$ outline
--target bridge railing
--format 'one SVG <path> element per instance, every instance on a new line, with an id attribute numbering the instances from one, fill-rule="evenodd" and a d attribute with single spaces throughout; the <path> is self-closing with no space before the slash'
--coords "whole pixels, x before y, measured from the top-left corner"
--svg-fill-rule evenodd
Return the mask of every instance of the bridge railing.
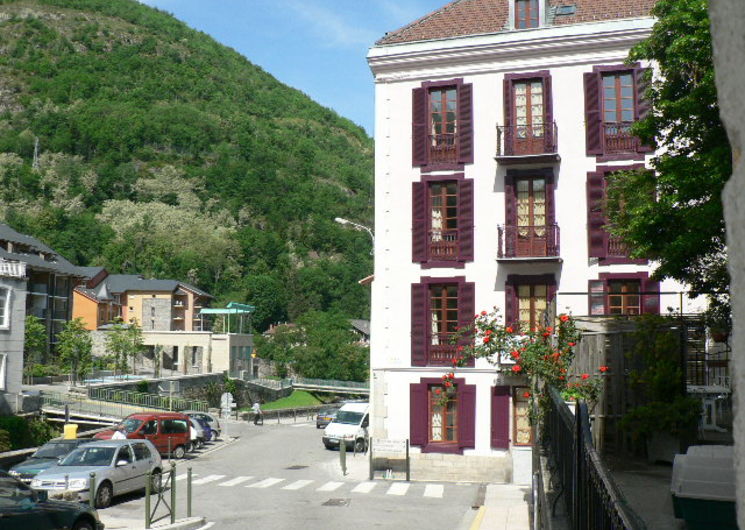
<path id="1" fill-rule="evenodd" d="M 367 382 L 344 381 L 340 380 L 330 380 L 297 377 L 292 378 L 293 386 L 327 387 L 334 388 L 341 388 L 353 390 L 360 390 L 365 392 L 369 392 L 369 383 Z"/>
<path id="2" fill-rule="evenodd" d="M 112 388 L 89 388 L 89 398 L 93 400 L 139 406 L 152 409 L 177 411 L 184 410 L 194 410 L 202 412 L 208 412 L 209 405 L 206 401 L 194 400 L 155 394 L 142 393 L 134 391 Z"/>

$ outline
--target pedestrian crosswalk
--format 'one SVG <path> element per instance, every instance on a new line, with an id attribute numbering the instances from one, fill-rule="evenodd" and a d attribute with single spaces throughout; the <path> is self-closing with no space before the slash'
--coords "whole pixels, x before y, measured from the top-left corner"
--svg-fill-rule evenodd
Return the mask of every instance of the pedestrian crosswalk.
<path id="1" fill-rule="evenodd" d="M 443 498 L 445 493 L 445 486 L 441 484 L 424 484 L 422 490 L 421 485 L 404 482 L 375 481 L 349 482 L 330 481 L 324 482 L 308 479 L 288 479 L 276 477 L 261 478 L 250 476 L 243 476 L 229 477 L 219 474 L 210 474 L 202 476 L 194 472 L 192 479 L 192 486 L 215 485 L 226 488 L 235 487 L 243 487 L 257 489 L 267 489 L 276 486 L 285 491 L 312 490 L 323 493 L 334 492 L 346 485 L 352 494 L 368 494 L 374 491 L 384 491 L 384 495 L 397 496 L 405 496 L 411 493 L 426 498 Z M 184 481 L 187 477 L 187 473 L 176 475 L 175 481 Z"/>

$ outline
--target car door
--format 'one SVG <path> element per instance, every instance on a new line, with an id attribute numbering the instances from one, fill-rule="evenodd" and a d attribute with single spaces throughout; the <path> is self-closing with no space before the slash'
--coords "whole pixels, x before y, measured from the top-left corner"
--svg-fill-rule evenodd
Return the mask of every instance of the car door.
<path id="1" fill-rule="evenodd" d="M 159 423 L 157 419 L 149 419 L 141 429 L 141 433 L 143 434 L 144 438 L 150 441 L 155 445 L 158 450 L 162 452 L 163 450 L 161 446 L 160 437 L 158 431 L 158 423 Z"/>
<path id="2" fill-rule="evenodd" d="M 0 477 L 0 528 L 7 530 L 54 529 L 55 525 L 51 515 L 39 508 L 33 493 L 29 487 L 10 477 Z"/>
<path id="3" fill-rule="evenodd" d="M 112 477 L 114 485 L 114 494 L 117 495 L 137 489 L 137 481 L 136 479 L 137 471 L 134 459 L 129 445 L 122 445 L 118 450 L 114 463 L 115 467 L 112 471 Z"/>
<path id="4" fill-rule="evenodd" d="M 147 444 L 143 442 L 134 442 L 132 445 L 132 449 L 134 454 L 137 476 L 135 481 L 137 484 L 136 489 L 146 488 L 147 476 L 148 473 L 153 467 L 154 458 Z"/>

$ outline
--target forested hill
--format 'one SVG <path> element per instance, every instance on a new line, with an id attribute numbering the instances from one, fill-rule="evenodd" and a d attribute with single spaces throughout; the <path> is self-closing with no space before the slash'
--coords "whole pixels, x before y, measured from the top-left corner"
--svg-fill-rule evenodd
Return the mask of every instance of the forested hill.
<path id="1" fill-rule="evenodd" d="M 310 310 L 338 310 L 350 317 L 364 317 L 368 303 L 367 289 L 356 282 L 372 272 L 369 235 L 333 223 L 336 216 L 368 224 L 372 218 L 372 140 L 356 125 L 283 84 L 239 54 L 163 12 L 130 0 L 0 0 L 0 217 L 20 231 L 35 235 L 78 265 L 105 265 L 110 271 L 189 281 L 225 300 L 247 301 L 258 306 L 257 325 L 261 329 L 273 321 L 292 319 Z"/>

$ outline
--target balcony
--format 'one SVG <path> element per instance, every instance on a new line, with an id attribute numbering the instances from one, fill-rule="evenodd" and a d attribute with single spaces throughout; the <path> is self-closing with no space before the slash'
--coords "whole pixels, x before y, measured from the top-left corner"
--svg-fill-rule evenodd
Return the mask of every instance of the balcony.
<path id="1" fill-rule="evenodd" d="M 452 360 L 456 352 L 456 345 L 451 343 L 452 333 L 433 333 L 431 337 L 431 343 L 428 349 L 428 360 L 427 364 L 432 365 L 445 365 L 452 366 Z"/>
<path id="2" fill-rule="evenodd" d="M 606 155 L 611 154 L 624 154 L 637 153 L 640 146 L 639 140 L 631 132 L 631 127 L 634 122 L 618 122 L 616 123 L 606 123 L 602 124 L 604 152 Z"/>
<path id="3" fill-rule="evenodd" d="M 429 232 L 428 247 L 428 256 L 431 261 L 457 261 L 460 259 L 459 244 L 459 230 L 434 230 Z"/>
<path id="4" fill-rule="evenodd" d="M 547 163 L 561 161 L 557 151 L 558 137 L 558 130 L 555 122 L 544 125 L 497 126 L 497 148 L 496 161 L 505 165 L 512 165 L 530 163 Z"/>
<path id="5" fill-rule="evenodd" d="M 457 151 L 457 135 L 454 133 L 442 133 L 429 136 L 429 164 L 455 164 L 458 162 Z"/>
<path id="6" fill-rule="evenodd" d="M 629 250 L 627 245 L 618 237 L 608 233 L 607 244 L 607 257 L 629 257 Z"/>
<path id="7" fill-rule="evenodd" d="M 559 243 L 559 228 L 557 224 L 529 226 L 504 225 L 498 227 L 498 261 L 552 261 L 561 262 Z"/>
<path id="8" fill-rule="evenodd" d="M 26 262 L 16 262 L 10 261 L 0 260 L 0 276 L 14 277 L 19 278 L 26 278 Z"/>

